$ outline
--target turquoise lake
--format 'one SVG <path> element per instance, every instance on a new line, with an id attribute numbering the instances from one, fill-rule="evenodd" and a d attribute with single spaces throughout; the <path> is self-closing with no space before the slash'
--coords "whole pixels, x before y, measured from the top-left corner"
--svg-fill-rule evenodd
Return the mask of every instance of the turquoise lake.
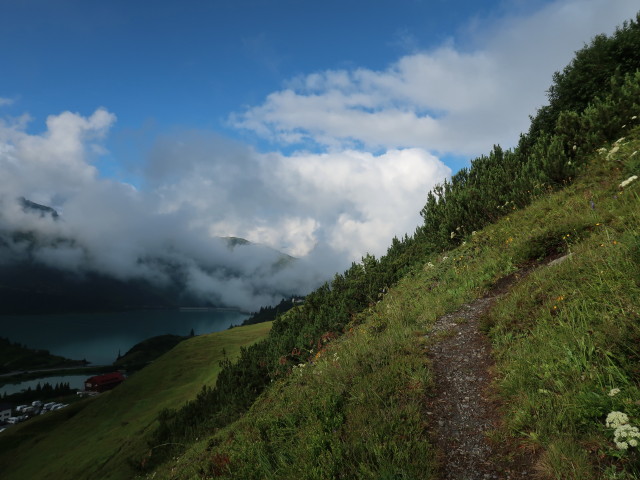
<path id="1" fill-rule="evenodd" d="M 119 353 L 124 354 L 135 344 L 150 337 L 166 334 L 189 335 L 192 329 L 196 335 L 225 330 L 231 326 L 240 324 L 250 315 L 232 310 L 154 310 L 107 313 L 16 316 L 0 315 L 0 336 L 5 337 L 14 342 L 18 342 L 34 349 L 45 349 L 54 354 L 77 360 L 85 359 L 93 364 L 100 365 L 110 364 L 115 361 Z"/>

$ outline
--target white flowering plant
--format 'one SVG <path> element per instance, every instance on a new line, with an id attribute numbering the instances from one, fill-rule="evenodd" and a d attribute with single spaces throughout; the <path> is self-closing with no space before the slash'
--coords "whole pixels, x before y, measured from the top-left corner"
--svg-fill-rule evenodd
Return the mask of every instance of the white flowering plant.
<path id="1" fill-rule="evenodd" d="M 619 450 L 627 450 L 631 447 L 637 447 L 640 439 L 640 432 L 638 427 L 632 426 L 628 424 L 623 424 L 616 428 L 614 432 L 614 442 Z"/>
<path id="2" fill-rule="evenodd" d="M 617 449 L 621 451 L 627 451 L 631 448 L 637 448 L 640 443 L 640 429 L 637 427 L 629 423 L 629 417 L 626 413 L 618 411 L 612 411 L 607 416 L 605 423 L 608 428 L 614 429 L 613 436 L 613 441 L 615 444 Z"/>

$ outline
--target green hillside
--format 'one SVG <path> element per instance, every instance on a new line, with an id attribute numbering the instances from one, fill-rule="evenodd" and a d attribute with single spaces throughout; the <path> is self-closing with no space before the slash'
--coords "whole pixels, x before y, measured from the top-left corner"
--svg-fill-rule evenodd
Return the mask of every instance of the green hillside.
<path id="1" fill-rule="evenodd" d="M 152 474 L 153 478 L 179 479 L 212 478 L 256 479 L 399 478 L 437 478 L 437 450 L 431 445 L 436 421 L 427 414 L 427 400 L 434 392 L 432 369 L 425 351 L 428 333 L 437 318 L 484 294 L 502 278 L 517 271 L 534 269 L 501 298 L 481 321 L 494 347 L 497 392 L 505 423 L 493 433 L 498 442 L 511 443 L 535 456 L 536 468 L 542 478 L 639 478 L 640 470 L 638 451 L 619 451 L 613 441 L 613 430 L 604 425 L 609 411 L 626 412 L 634 426 L 640 425 L 640 194 L 640 180 L 621 188 L 630 168 L 637 169 L 640 146 L 640 128 L 634 128 L 625 139 L 594 153 L 578 181 L 561 191 L 542 196 L 526 209 L 514 208 L 502 220 L 468 237 L 464 244 L 448 252 L 426 256 L 423 263 L 404 278 L 377 303 L 352 320 L 342 337 L 325 344 L 261 396 L 244 417 L 216 434 L 199 439 L 187 451 Z M 543 261 L 569 254 L 562 263 L 547 266 Z M 618 395 L 608 396 L 613 388 L 621 389 Z"/>
<path id="2" fill-rule="evenodd" d="M 118 388 L 92 399 L 81 401 L 61 410 L 38 417 L 5 432 L 0 437 L 0 476 L 4 479 L 43 479 L 47 478 L 68 479 L 98 478 L 105 479 L 129 479 L 134 475 L 130 465 L 130 460 L 142 458 L 147 452 L 148 433 L 153 429 L 156 417 L 163 408 L 178 406 L 194 397 L 203 386 L 215 383 L 221 360 L 238 357 L 240 349 L 264 337 L 271 327 L 270 322 L 192 338 L 180 343 L 172 350 L 130 378 Z"/>
<path id="3" fill-rule="evenodd" d="M 554 75 L 547 106 L 540 109 L 516 148 L 507 151 L 497 146 L 428 194 L 422 213 L 424 220 L 413 235 L 393 240 L 385 257 L 369 256 L 306 297 L 305 304 L 277 318 L 268 338 L 243 352 L 237 363 L 227 363 L 214 386 L 181 409 L 165 413 L 152 439 L 153 455 L 138 464 L 149 478 L 440 478 L 456 453 L 442 449 L 442 418 L 432 416 L 431 403 L 446 396 L 436 377 L 448 367 L 432 363 L 433 355 L 455 331 L 436 327 L 449 317 L 481 324 L 491 351 L 484 358 L 489 379 L 484 394 L 494 430 L 486 431 L 492 454 L 477 461 L 493 465 L 489 478 L 500 478 L 510 469 L 522 478 L 639 478 L 639 370 L 639 196 L 640 17 L 624 24 L 611 36 L 600 35 L 583 48 L 563 71 Z M 457 352 L 456 362 L 478 358 L 481 344 L 469 343 L 469 352 Z M 476 317 L 458 313 L 476 308 Z"/>

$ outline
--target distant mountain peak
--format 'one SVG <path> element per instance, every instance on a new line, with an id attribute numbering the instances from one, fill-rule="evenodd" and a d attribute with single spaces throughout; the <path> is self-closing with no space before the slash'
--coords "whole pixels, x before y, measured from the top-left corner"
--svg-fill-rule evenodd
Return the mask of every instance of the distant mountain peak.
<path id="1" fill-rule="evenodd" d="M 231 236 L 227 237 L 220 237 L 227 242 L 227 246 L 231 249 L 232 249 L 237 246 L 241 246 L 250 245 L 253 243 L 241 237 L 236 237 Z"/>
<path id="2" fill-rule="evenodd" d="M 54 219 L 58 219 L 59 215 L 57 211 L 51 207 L 39 204 L 31 201 L 23 197 L 19 197 L 19 201 L 22 207 L 25 212 L 37 213 L 42 218 L 49 215 Z"/>

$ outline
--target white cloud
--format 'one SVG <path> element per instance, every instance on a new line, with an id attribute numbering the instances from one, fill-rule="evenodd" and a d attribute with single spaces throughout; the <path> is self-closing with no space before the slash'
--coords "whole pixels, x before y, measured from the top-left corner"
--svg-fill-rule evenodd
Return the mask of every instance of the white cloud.
<path id="1" fill-rule="evenodd" d="M 46 121 L 47 129 L 44 133 L 37 135 L 27 133 L 26 129 L 30 119 L 27 114 L 7 122 L 0 119 L 0 170 L 2 174 L 5 193 L 18 188 L 29 192 L 32 200 L 52 204 L 76 191 L 97 177 L 97 169 L 89 163 L 91 156 L 88 151 L 98 145 L 115 121 L 117 117 L 103 109 L 97 109 L 89 118 L 69 112 L 49 116 Z"/>
<path id="2" fill-rule="evenodd" d="M 367 152 L 352 150 L 322 153 L 298 153 L 286 156 L 280 153 L 260 154 L 239 145 L 233 146 L 214 135 L 193 132 L 161 141 L 150 161 L 149 171 L 165 173 L 156 176 L 156 190 L 161 200 L 159 209 L 164 212 L 190 211 L 192 223 L 217 236 L 239 236 L 254 242 L 269 245 L 295 256 L 305 256 L 320 246 L 330 247 L 343 266 L 369 252 L 378 255 L 385 252 L 392 237 L 412 233 L 420 222 L 419 212 L 426 200 L 426 192 L 452 172 L 434 156 L 421 149 L 396 149 L 377 155 Z M 167 170 L 167 164 L 182 169 L 178 178 Z"/>
<path id="3" fill-rule="evenodd" d="M 420 221 L 419 212 L 428 190 L 451 173 L 435 156 L 420 149 L 391 150 L 380 155 L 354 150 L 327 153 L 261 154 L 210 132 L 184 132 L 158 140 L 158 146 L 150 154 L 143 190 L 119 181 L 101 178 L 91 162 L 116 117 L 102 108 L 88 116 L 67 112 L 47 118 L 45 131 L 36 135 L 27 132 L 28 117 L 0 124 L 0 177 L 8 181 L 0 196 L 0 232 L 34 231 L 42 243 L 31 253 L 37 260 L 54 267 L 80 272 L 89 268 L 123 279 L 144 278 L 161 283 L 168 278 L 162 262 L 183 266 L 185 280 L 192 292 L 220 302 L 252 309 L 278 300 L 285 293 L 305 293 L 367 253 L 384 254 L 392 236 L 412 232 Z M 232 251 L 217 237 L 238 236 L 304 258 L 289 269 L 273 271 L 280 254 L 266 247 L 237 247 Z M 58 221 L 25 211 L 17 200 L 20 196 L 58 209 L 63 213 Z M 25 254 L 24 245 L 19 242 L 11 246 L 17 255 Z"/>
<path id="4" fill-rule="evenodd" d="M 10 105 L 14 103 L 14 101 L 13 99 L 0 97 L 0 107 Z"/>
<path id="5" fill-rule="evenodd" d="M 341 252 L 347 259 L 357 260 L 366 252 L 380 255 L 384 253 L 394 235 L 400 236 L 412 232 L 420 222 L 419 211 L 425 201 L 427 192 L 438 182 L 450 175 L 451 171 L 435 157 L 420 149 L 391 150 L 380 155 L 351 150 L 336 153 L 314 154 L 298 154 L 289 157 L 278 155 L 275 181 L 295 203 L 296 209 L 313 214 L 323 229 L 321 238 L 337 252 Z"/>
<path id="6" fill-rule="evenodd" d="M 237 127 L 252 130 L 260 135 L 284 144 L 304 143 L 333 148 L 361 145 L 369 149 L 418 147 L 431 151 L 473 155 L 487 152 L 495 142 L 511 147 L 528 127 L 528 116 L 546 102 L 545 93 L 550 84 L 552 73 L 564 67 L 576 51 L 593 36 L 602 32 L 611 33 L 616 25 L 636 14 L 637 2 L 630 0 L 562 0 L 550 4 L 528 16 L 509 16 L 475 31 L 474 48 L 462 50 L 451 43 L 403 57 L 382 71 L 359 69 L 318 72 L 292 80 L 284 89 L 270 94 L 263 103 L 231 116 L 231 122 Z"/>

